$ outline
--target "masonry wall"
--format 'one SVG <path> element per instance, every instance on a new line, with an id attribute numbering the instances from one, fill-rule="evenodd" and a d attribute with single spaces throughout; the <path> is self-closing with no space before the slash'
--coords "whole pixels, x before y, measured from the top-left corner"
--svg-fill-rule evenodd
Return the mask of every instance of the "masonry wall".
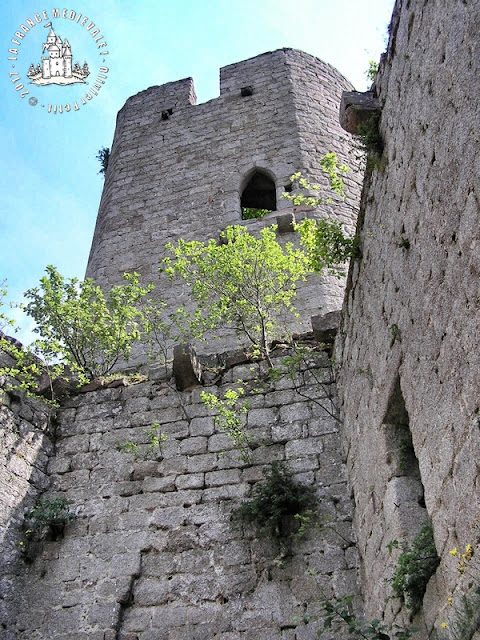
<path id="1" fill-rule="evenodd" d="M 216 238 L 227 225 L 244 224 L 255 233 L 264 225 L 277 223 L 278 211 L 261 220 L 241 221 L 240 195 L 255 167 L 266 171 L 276 184 L 277 208 L 281 214 L 293 213 L 290 201 L 280 199 L 291 175 L 299 170 L 313 182 L 327 186 L 319 161 L 326 152 L 335 151 L 342 163 L 348 156 L 352 169 L 347 179 L 348 197 L 316 213 L 336 216 L 353 228 L 359 196 L 361 178 L 350 135 L 339 127 L 338 114 L 341 92 L 352 87 L 333 67 L 305 53 L 289 49 L 281 49 L 220 69 L 220 97 L 197 106 L 192 78 L 151 88 L 129 98 L 119 115 L 88 265 L 87 274 L 105 287 L 119 282 L 125 271 L 138 271 L 145 280 L 157 283 L 156 295 L 175 305 L 189 302 L 183 287 L 159 276 L 158 269 L 165 254 L 164 245 L 180 238 L 200 240 Z M 315 277 L 300 287 L 296 306 L 304 318 L 340 308 L 345 283 L 328 276 L 319 283 Z M 281 243 L 296 240 L 296 233 L 286 233 L 279 236 Z M 254 94 L 242 98 L 241 90 L 249 86 Z M 303 328 L 291 317 L 291 329 Z"/>
<path id="2" fill-rule="evenodd" d="M 385 143 L 384 157 L 365 186 L 361 215 L 360 242 L 361 258 L 352 262 L 337 357 L 341 358 L 340 381 L 349 475 L 356 503 L 355 521 L 362 561 L 364 593 L 369 614 L 408 620 L 408 613 L 398 600 L 385 602 L 393 593 L 385 578 L 391 578 L 398 551 L 390 556 L 386 546 L 391 540 L 411 541 L 428 517 L 433 523 L 436 547 L 442 562 L 428 587 L 423 612 L 427 637 L 471 638 L 479 618 L 465 613 L 466 601 L 479 613 L 474 589 L 480 576 L 478 563 L 472 562 L 465 576 L 458 573 L 458 559 L 469 543 L 478 554 L 480 501 L 478 462 L 480 447 L 479 412 L 479 205 L 479 148 L 480 42 L 480 6 L 474 2 L 397 1 L 391 27 L 389 47 L 375 85 L 383 108 L 380 127 Z M 413 443 L 412 467 L 398 464 L 403 440 L 410 429 Z M 458 547 L 458 558 L 448 552 Z"/>
<path id="3" fill-rule="evenodd" d="M 24 514 L 35 505 L 37 499 L 48 486 L 47 463 L 54 450 L 51 424 L 49 420 L 49 408 L 40 400 L 27 398 L 20 392 L 7 392 L 3 390 L 10 382 L 0 376 L 0 542 L 1 546 L 0 563 L 0 634 L 3 638 L 5 631 L 18 616 L 19 612 L 16 607 L 16 598 L 25 567 L 22 557 L 24 540 L 23 530 Z M 0 353 L 0 363 L 6 364 L 3 358 Z"/>
<path id="4" fill-rule="evenodd" d="M 240 460 L 230 438 L 216 427 L 200 397 L 201 388 L 179 393 L 162 378 L 130 386 L 104 389 L 71 398 L 59 413 L 56 453 L 48 465 L 52 483 L 47 495 L 69 499 L 78 518 L 67 526 L 63 540 L 45 542 L 42 551 L 15 584 L 17 615 L 4 618 L 5 639 L 26 640 L 195 640 L 310 640 L 316 637 L 316 625 L 303 623 L 303 614 L 316 615 L 322 595 L 358 594 L 358 561 L 352 538 L 350 497 L 347 489 L 337 421 L 329 415 L 334 407 L 324 396 L 334 391 L 328 359 L 319 353 L 295 378 L 301 394 L 287 375 L 273 383 L 266 381 L 264 364 L 250 364 L 233 367 L 206 390 L 222 396 L 240 378 L 247 380 L 247 395 L 251 403 L 245 427 L 257 441 L 249 462 Z M 304 539 L 294 540 L 289 548 L 259 535 L 254 528 L 234 524 L 231 516 L 262 476 L 262 470 L 274 460 L 284 461 L 297 480 L 316 489 L 321 527 L 312 527 Z M 156 423 L 169 438 L 150 460 L 117 451 L 116 442 L 134 441 L 145 451 L 147 439 L 144 430 Z"/>

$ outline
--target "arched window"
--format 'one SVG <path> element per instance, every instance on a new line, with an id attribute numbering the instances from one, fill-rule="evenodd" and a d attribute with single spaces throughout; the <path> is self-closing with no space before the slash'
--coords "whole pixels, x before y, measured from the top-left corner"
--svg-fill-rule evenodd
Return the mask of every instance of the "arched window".
<path id="1" fill-rule="evenodd" d="M 275 184 L 271 177 L 264 171 L 256 169 L 250 177 L 241 195 L 241 200 L 242 218 L 245 219 L 259 218 L 271 211 L 276 210 L 276 193 Z"/>

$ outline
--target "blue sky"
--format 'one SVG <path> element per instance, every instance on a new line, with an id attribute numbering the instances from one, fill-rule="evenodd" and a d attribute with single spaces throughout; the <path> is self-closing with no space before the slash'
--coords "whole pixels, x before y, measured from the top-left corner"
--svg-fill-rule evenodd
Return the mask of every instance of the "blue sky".
<path id="1" fill-rule="evenodd" d="M 83 278 L 103 184 L 95 155 L 102 146 L 111 146 L 117 113 L 128 97 L 150 86 L 193 76 L 199 103 L 217 97 L 219 67 L 283 47 L 302 49 L 333 65 L 349 79 L 358 90 L 366 90 L 365 72 L 369 59 L 377 60 L 385 47 L 393 0 L 203 0 L 139 0 L 135 3 L 124 0 L 83 1 L 67 6 L 67 18 L 61 18 L 63 6 L 39 4 L 35 1 L 18 0 L 3 7 L 0 27 L 2 100 L 0 104 L 1 175 L 0 222 L 0 280 L 7 278 L 11 300 L 19 300 L 22 292 L 37 283 L 47 264 L 54 264 L 64 276 Z M 107 79 L 96 97 L 78 110 L 55 115 L 47 112 L 48 103 L 73 103 L 86 87 L 77 84 L 69 87 L 40 87 L 29 84 L 26 74 L 31 62 L 41 62 L 43 42 L 50 31 L 41 13 L 44 9 L 50 19 L 54 8 L 60 8 L 60 17 L 52 20 L 56 34 L 69 39 L 74 59 L 81 63 L 88 58 L 92 83 L 100 64 L 108 67 Z M 85 17 L 96 24 L 104 38 L 96 43 L 81 21 Z M 22 24 L 28 26 L 27 17 L 35 22 L 18 45 L 10 43 Z M 9 48 L 18 48 L 17 61 L 10 60 Z M 27 102 L 32 96 L 39 100 L 34 107 Z M 76 12 L 73 20 L 67 19 L 71 11 Z M 15 91 L 23 79 L 24 89 Z M 96 49 L 104 41 L 108 47 Z"/>

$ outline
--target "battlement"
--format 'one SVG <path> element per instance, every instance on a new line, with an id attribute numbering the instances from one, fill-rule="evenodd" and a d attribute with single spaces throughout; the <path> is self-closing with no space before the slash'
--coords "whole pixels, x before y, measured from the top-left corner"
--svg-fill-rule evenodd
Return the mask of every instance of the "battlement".
<path id="1" fill-rule="evenodd" d="M 155 107 L 160 111 L 171 109 L 181 106 L 190 105 L 195 105 L 197 101 L 195 92 L 193 79 L 190 77 L 158 86 L 154 86 L 142 91 L 127 99 L 119 113 L 142 106 Z"/>
<path id="2" fill-rule="evenodd" d="M 255 91 L 263 91 L 270 86 L 271 80 L 272 66 L 278 75 L 282 70 L 282 64 L 286 65 L 286 55 L 291 52 L 293 55 L 302 53 L 291 49 L 280 49 L 273 52 L 268 52 L 252 58 L 220 68 L 220 96 L 224 96 L 236 94 L 240 94 L 241 90 L 250 87 Z"/>

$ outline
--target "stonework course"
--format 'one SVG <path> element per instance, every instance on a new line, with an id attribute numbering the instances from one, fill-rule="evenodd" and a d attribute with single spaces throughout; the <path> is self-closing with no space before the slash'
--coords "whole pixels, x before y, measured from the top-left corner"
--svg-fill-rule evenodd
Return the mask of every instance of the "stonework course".
<path id="1" fill-rule="evenodd" d="M 50 485 L 47 463 L 54 450 L 53 441 L 53 432 L 49 410 L 40 399 L 25 398 L 21 392 L 5 392 L 4 387 L 9 385 L 5 379 L 0 378 L 0 528 L 1 550 L 0 567 L 0 630 L 6 629 L 10 621 L 16 618 L 18 612 L 13 603 L 18 592 L 19 582 L 25 570 L 22 528 L 26 511 L 34 506 L 37 500 Z M 0 365 L 6 364 L 0 357 Z"/>
<path id="2" fill-rule="evenodd" d="M 242 638 L 286 639 L 315 638 L 314 626 L 303 624 L 303 613 L 317 614 L 321 592 L 339 596 L 358 593 L 358 564 L 351 525 L 352 513 L 341 450 L 339 423 L 330 414 L 332 402 L 324 397 L 331 386 L 328 358 L 319 355 L 314 365 L 328 383 L 319 385 L 309 376 L 309 369 L 299 372 L 295 383 L 285 374 L 276 384 L 266 381 L 264 364 L 241 365 L 227 371 L 218 385 L 205 387 L 221 397 L 239 377 L 246 380 L 251 408 L 245 423 L 255 442 L 249 462 L 242 461 L 230 438 L 217 426 L 200 398 L 201 388 L 181 393 L 163 379 L 125 387 L 103 389 L 70 398 L 59 413 L 55 449 L 48 468 L 50 479 L 49 496 L 67 498 L 78 517 L 67 525 L 63 540 L 47 541 L 34 561 L 9 578 L 8 610 L 3 619 L 5 639 L 45 639 L 49 638 L 141 640 L 208 639 L 236 640 Z M 235 523 L 234 512 L 251 493 L 253 485 L 262 479 L 262 470 L 274 460 L 283 461 L 299 482 L 314 487 L 319 500 L 315 523 L 303 538 L 285 544 L 260 536 L 254 527 Z M 139 444 L 144 454 L 149 442 L 144 431 L 156 423 L 168 439 L 147 458 L 118 451 L 116 445 L 129 440 Z M 294 390 L 299 383 L 303 394 Z"/>

